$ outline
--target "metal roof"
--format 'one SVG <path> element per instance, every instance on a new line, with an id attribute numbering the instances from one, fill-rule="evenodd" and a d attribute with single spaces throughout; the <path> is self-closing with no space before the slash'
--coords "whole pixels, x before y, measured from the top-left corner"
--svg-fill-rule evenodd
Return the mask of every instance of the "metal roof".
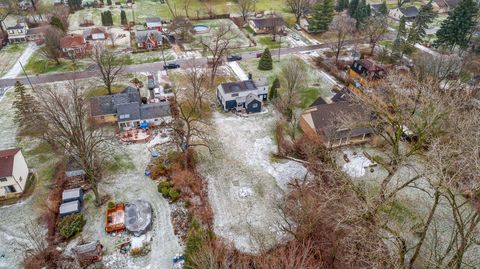
<path id="1" fill-rule="evenodd" d="M 76 201 L 66 202 L 68 203 L 62 203 L 60 206 L 59 212 L 61 216 L 62 215 L 72 213 L 80 211 L 80 204 L 78 200 L 74 200 Z"/>
<path id="2" fill-rule="evenodd" d="M 81 188 L 75 188 L 73 189 L 68 189 L 63 191 L 62 196 L 62 201 L 67 200 L 76 199 L 80 199 L 82 194 L 82 192 Z"/>

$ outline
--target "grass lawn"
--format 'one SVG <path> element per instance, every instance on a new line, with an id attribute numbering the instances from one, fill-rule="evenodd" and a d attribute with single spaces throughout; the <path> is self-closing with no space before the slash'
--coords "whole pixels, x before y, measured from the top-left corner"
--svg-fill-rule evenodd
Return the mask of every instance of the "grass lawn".
<path id="1" fill-rule="evenodd" d="M 20 57 L 27 46 L 27 43 L 23 43 L 19 44 L 15 44 L 9 45 L 0 50 L 0 77 L 2 76 L 10 70 L 12 66 L 16 63 L 18 58 Z"/>
<path id="2" fill-rule="evenodd" d="M 232 45 L 235 45 L 235 47 L 247 47 L 251 45 L 251 42 L 245 35 L 231 20 L 227 19 L 220 19 L 216 20 L 197 21 L 193 24 L 202 24 L 206 25 L 210 27 L 210 32 L 202 34 L 193 34 L 193 41 L 189 45 L 194 48 L 203 48 L 197 42 L 203 39 L 209 40 L 212 36 L 213 31 L 217 28 L 219 28 L 222 24 L 226 24 L 231 25 L 233 34 L 235 37 L 233 40 Z"/>
<path id="3" fill-rule="evenodd" d="M 89 98 L 97 96 L 107 95 L 108 93 L 107 88 L 103 85 L 99 86 L 98 86 L 86 92 L 86 97 Z M 112 93 L 118 93 L 125 89 L 126 86 L 124 85 L 115 84 L 113 85 L 112 86 Z"/>
<path id="4" fill-rule="evenodd" d="M 124 58 L 126 64 L 137 64 L 148 63 L 159 62 L 163 61 L 162 55 L 161 51 L 152 51 L 150 52 L 134 53 L 126 55 Z M 166 61 L 169 61 L 174 59 L 173 53 L 174 52 L 170 49 L 164 51 Z"/>
<path id="5" fill-rule="evenodd" d="M 257 39 L 257 44 L 263 45 L 262 46 L 270 49 L 274 49 L 279 48 L 281 44 L 280 43 L 278 38 L 277 37 L 277 41 L 273 41 L 271 36 L 262 36 Z"/>
<path id="6" fill-rule="evenodd" d="M 56 62 L 43 59 L 39 54 L 35 53 L 29 60 L 25 67 L 26 72 L 29 74 L 40 74 L 56 72 L 65 72 L 77 70 L 78 71 L 85 69 L 89 63 L 85 60 L 79 60 L 75 61 L 75 63 L 69 60 L 60 59 L 60 64 L 57 64 Z"/>

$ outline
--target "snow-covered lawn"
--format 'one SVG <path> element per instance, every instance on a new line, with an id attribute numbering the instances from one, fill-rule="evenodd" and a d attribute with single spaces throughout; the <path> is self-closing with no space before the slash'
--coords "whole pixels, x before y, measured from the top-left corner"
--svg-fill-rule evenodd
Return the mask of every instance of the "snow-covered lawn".
<path id="1" fill-rule="evenodd" d="M 278 200 L 282 198 L 288 182 L 293 178 L 303 178 L 307 171 L 301 164 L 291 161 L 273 162 L 270 153 L 276 152 L 276 146 L 273 140 L 273 132 L 275 116 L 270 112 L 255 115 L 251 114 L 247 117 L 240 117 L 229 114 L 214 113 L 211 136 L 216 143 L 212 146 L 215 153 L 202 155 L 200 171 L 208 181 L 209 198 L 214 212 L 214 230 L 216 234 L 232 242 L 238 250 L 249 252 L 258 252 L 259 248 L 269 248 L 285 239 L 286 235 L 280 230 L 278 225 L 281 221 L 277 210 Z"/>
<path id="2" fill-rule="evenodd" d="M 232 69 L 235 74 L 239 79 L 240 80 L 248 80 L 248 76 L 247 75 L 244 71 L 236 61 L 232 61 L 234 62 L 229 62 L 227 63 L 230 68 Z"/>
<path id="3" fill-rule="evenodd" d="M 152 230 L 146 234 L 152 237 L 151 246 L 151 251 L 148 255 L 141 257 L 132 257 L 128 255 L 119 254 L 115 246 L 120 243 L 124 242 L 127 237 L 116 237 L 109 235 L 105 232 L 105 206 L 98 208 L 94 207 L 91 202 L 83 213 L 87 218 L 87 222 L 82 233 L 82 237 L 86 240 L 99 240 L 106 248 L 107 257 L 104 257 L 104 261 L 113 268 L 123 268 L 140 269 L 149 268 L 153 269 L 160 268 L 171 268 L 172 264 L 172 257 L 182 252 L 179 240 L 174 234 L 170 216 L 170 205 L 161 195 L 157 190 L 157 183 L 144 175 L 145 170 L 150 158 L 150 153 L 147 148 L 147 144 L 136 144 L 121 147 L 121 153 L 126 154 L 130 157 L 135 167 L 134 169 L 118 172 L 105 178 L 100 186 L 102 192 L 110 194 L 114 202 L 125 202 L 132 201 L 136 199 L 142 199 L 151 203 L 154 215 Z"/>
<path id="4" fill-rule="evenodd" d="M 12 66 L 12 68 L 1 78 L 14 78 L 18 76 L 19 76 L 22 71 L 22 69 L 20 63 L 24 66 L 26 65 L 29 59 L 38 48 L 35 43 L 31 42 L 30 42 L 25 50 L 19 58 L 15 60 L 11 59 L 9 60 L 16 63 Z"/>

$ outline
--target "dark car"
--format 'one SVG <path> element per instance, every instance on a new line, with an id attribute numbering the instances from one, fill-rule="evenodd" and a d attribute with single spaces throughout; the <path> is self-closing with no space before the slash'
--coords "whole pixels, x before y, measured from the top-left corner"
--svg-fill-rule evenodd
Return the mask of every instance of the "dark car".
<path id="1" fill-rule="evenodd" d="M 170 63 L 166 65 L 164 65 L 164 69 L 175 69 L 180 67 L 180 65 L 175 63 Z"/>
<path id="2" fill-rule="evenodd" d="M 227 56 L 227 61 L 237 61 L 242 60 L 242 57 L 240 55 L 236 54 L 235 55 L 231 55 Z"/>

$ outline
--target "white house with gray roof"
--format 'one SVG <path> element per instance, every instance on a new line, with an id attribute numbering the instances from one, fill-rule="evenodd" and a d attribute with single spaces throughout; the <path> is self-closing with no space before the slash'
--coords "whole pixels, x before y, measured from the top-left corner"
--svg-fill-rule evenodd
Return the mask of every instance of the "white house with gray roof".
<path id="1" fill-rule="evenodd" d="M 217 88 L 217 98 L 225 111 L 229 111 L 233 109 L 240 110 L 246 109 L 246 113 L 257 112 L 261 111 L 262 102 L 267 100 L 268 92 L 268 81 L 265 77 L 261 79 L 240 81 L 238 82 L 231 82 L 220 84 Z"/>

